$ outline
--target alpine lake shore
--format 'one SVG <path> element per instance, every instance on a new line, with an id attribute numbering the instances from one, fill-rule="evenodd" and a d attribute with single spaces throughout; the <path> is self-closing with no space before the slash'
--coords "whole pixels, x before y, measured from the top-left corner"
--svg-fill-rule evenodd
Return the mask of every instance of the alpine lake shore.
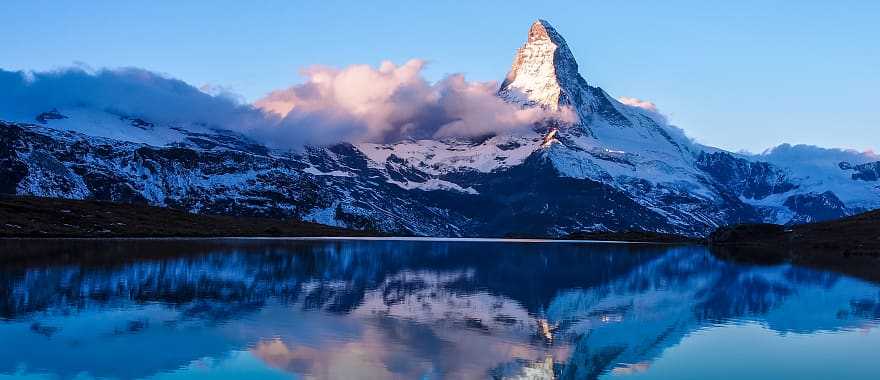
<path id="1" fill-rule="evenodd" d="M 89 200 L 79 200 L 3 195 L 0 200 L 0 238 L 200 238 L 223 237 L 380 237 L 402 236 L 378 231 L 354 230 L 295 220 L 196 214 L 170 208 Z M 719 228 L 706 239 L 701 238 L 641 231 L 599 232 L 578 232 L 559 237 L 510 234 L 487 238 L 571 240 L 671 244 L 706 244 L 717 257 L 749 263 L 771 265 L 785 262 L 832 270 L 880 283 L 880 211 L 873 211 L 837 220 L 786 227 L 772 224 L 744 224 Z"/>

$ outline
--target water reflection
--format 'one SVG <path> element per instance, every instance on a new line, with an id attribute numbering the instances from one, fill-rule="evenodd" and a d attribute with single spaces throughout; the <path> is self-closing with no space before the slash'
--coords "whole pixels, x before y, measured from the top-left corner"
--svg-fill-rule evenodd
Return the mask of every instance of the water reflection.
<path id="1" fill-rule="evenodd" d="M 791 266 L 748 266 L 717 260 L 700 247 L 459 242 L 220 240 L 172 241 L 36 241 L 8 240 L 0 243 L 0 373 L 20 375 L 33 374 L 64 378 L 85 377 L 133 378 L 220 375 L 227 377 L 402 378 L 553 378 L 585 379 L 652 374 L 652 363 L 693 334 L 720 326 L 755 324 L 780 334 L 813 334 L 874 328 L 880 315 L 880 292 L 876 286 L 833 273 Z"/>

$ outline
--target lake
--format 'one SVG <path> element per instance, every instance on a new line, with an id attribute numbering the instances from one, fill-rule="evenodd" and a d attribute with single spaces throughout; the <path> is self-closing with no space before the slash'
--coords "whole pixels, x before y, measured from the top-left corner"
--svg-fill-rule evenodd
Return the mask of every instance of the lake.
<path id="1" fill-rule="evenodd" d="M 759 266 L 719 260 L 701 246 L 520 241 L 207 239 L 201 240 L 163 240 L 0 240 L 0 378 L 56 379 L 166 379 L 189 378 L 232 379 L 318 378 L 337 379 L 440 379 L 519 378 L 542 379 L 880 379 L 880 287 L 845 275 L 790 265 Z"/>

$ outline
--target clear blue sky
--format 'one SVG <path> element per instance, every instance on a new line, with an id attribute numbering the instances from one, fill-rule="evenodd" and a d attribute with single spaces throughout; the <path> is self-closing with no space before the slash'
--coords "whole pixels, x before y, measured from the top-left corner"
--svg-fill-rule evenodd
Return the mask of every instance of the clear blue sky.
<path id="1" fill-rule="evenodd" d="M 533 19 L 547 18 L 568 41 L 587 80 L 617 96 L 625 95 L 652 101 L 699 142 L 734 150 L 758 151 L 785 142 L 880 150 L 880 1 L 638 1 L 396 1 L 73 1 L 5 0 L 0 13 L 0 68 L 8 70 L 47 70 L 82 62 L 94 67 L 134 66 L 160 72 L 199 86 L 205 84 L 227 86 L 251 102 L 270 91 L 299 82 L 298 69 L 313 64 L 340 66 L 357 63 L 377 64 L 385 58 L 401 63 L 410 58 L 424 58 L 431 63 L 425 75 L 434 80 L 448 73 L 461 72 L 476 80 L 502 80 Z"/>

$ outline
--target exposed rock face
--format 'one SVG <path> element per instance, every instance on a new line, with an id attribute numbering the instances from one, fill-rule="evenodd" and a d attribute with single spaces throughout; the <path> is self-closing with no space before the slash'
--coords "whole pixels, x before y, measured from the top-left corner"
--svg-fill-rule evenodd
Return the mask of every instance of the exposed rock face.
<path id="1" fill-rule="evenodd" d="M 44 112 L 36 116 L 34 119 L 40 123 L 45 124 L 50 120 L 56 120 L 65 119 L 68 117 L 62 114 L 56 109 L 46 112 Z"/>
<path id="2" fill-rule="evenodd" d="M 851 176 L 853 180 L 872 181 L 870 182 L 880 181 L 880 161 L 857 165 L 853 165 L 847 162 L 841 162 L 839 165 L 842 170 L 850 170 L 854 171 Z"/>
<path id="3" fill-rule="evenodd" d="M 506 99 L 540 105 L 555 110 L 562 106 L 571 104 L 572 95 L 579 90 L 577 80 L 583 81 L 578 71 L 578 66 L 564 39 L 549 23 L 543 20 L 538 20 L 533 23 L 529 31 L 526 44 L 518 50 L 511 68 L 498 93 Z"/>
<path id="4" fill-rule="evenodd" d="M 709 153 L 703 152 L 698 157 L 696 162 L 698 167 L 706 172 L 736 195 L 752 199 L 762 199 L 770 195 L 784 193 L 798 188 L 784 171 L 766 162 L 756 162 L 736 157 L 732 154 L 725 152 L 719 152 Z"/>
<path id="5" fill-rule="evenodd" d="M 845 205 L 833 192 L 828 191 L 818 194 L 813 193 L 805 194 L 799 194 L 788 197 L 783 204 L 796 214 L 788 224 L 797 224 L 817 222 L 841 218 L 849 214 Z"/>
<path id="6" fill-rule="evenodd" d="M 588 135 L 594 135 L 590 125 L 605 122 L 617 126 L 629 125 L 627 118 L 617 107 L 618 102 L 600 88 L 589 86 L 578 70 L 578 65 L 565 40 L 546 20 L 536 20 L 529 30 L 527 41 L 517 52 L 510 70 L 499 90 L 499 96 L 509 101 L 529 106 L 538 106 L 553 110 L 568 107 L 577 115 L 578 122 L 574 123 L 579 127 L 573 133 L 582 132 Z"/>

